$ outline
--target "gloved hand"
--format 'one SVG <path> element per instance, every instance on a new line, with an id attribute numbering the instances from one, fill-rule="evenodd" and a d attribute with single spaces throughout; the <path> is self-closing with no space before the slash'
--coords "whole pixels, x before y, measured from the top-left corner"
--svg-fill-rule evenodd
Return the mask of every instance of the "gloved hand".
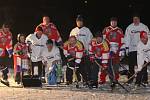
<path id="1" fill-rule="evenodd" d="M 75 59 L 70 55 L 67 56 L 67 61 L 69 61 L 69 62 Z"/>
<path id="2" fill-rule="evenodd" d="M 135 73 L 137 73 L 141 71 L 142 69 L 142 67 L 138 67 L 135 71 Z"/>
<path id="3" fill-rule="evenodd" d="M 93 62 L 94 62 L 95 58 L 95 56 L 94 55 L 90 55 L 90 61 Z"/>
<path id="4" fill-rule="evenodd" d="M 9 58 L 13 57 L 11 56 L 13 55 L 9 55 Z"/>
<path id="5" fill-rule="evenodd" d="M 106 70 L 108 68 L 108 64 L 102 64 L 102 70 Z"/>
<path id="6" fill-rule="evenodd" d="M 21 50 L 17 52 L 19 56 L 20 55 L 23 55 L 23 50 Z"/>
<path id="7" fill-rule="evenodd" d="M 115 52 L 111 51 L 109 53 L 110 57 L 112 57 L 114 53 Z"/>
<path id="8" fill-rule="evenodd" d="M 75 63 L 75 69 L 78 69 L 80 65 L 80 63 Z"/>
<path id="9" fill-rule="evenodd" d="M 121 57 L 124 57 L 125 55 L 125 51 L 123 50 L 122 49 L 119 53 L 120 58 Z"/>
<path id="10" fill-rule="evenodd" d="M 129 47 L 126 47 L 126 54 L 128 57 L 129 53 Z"/>

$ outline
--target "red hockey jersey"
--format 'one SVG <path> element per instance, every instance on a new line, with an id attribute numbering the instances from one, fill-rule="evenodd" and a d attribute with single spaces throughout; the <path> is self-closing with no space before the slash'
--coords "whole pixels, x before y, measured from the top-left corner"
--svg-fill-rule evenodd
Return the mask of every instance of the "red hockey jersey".
<path id="1" fill-rule="evenodd" d="M 97 59 L 101 59 L 101 60 L 100 64 L 101 62 L 103 66 L 104 65 L 108 64 L 109 56 L 109 46 L 108 41 L 104 40 L 100 43 L 98 43 L 96 38 L 93 38 L 91 41 L 89 48 L 89 54 L 93 54 L 92 55 L 94 54 Z"/>
<path id="2" fill-rule="evenodd" d="M 119 53 L 123 48 L 124 41 L 123 43 L 124 35 L 122 29 L 121 29 L 118 27 L 113 28 L 112 26 L 108 26 L 110 27 L 106 27 L 103 32 L 104 35 L 108 41 L 110 46 L 110 51 L 113 51 L 114 53 L 114 55 L 112 57 L 114 58 L 114 62 L 118 63 L 119 59 Z"/>
<path id="3" fill-rule="evenodd" d="M 41 26 L 44 32 L 44 34 L 46 34 L 47 35 L 49 39 L 51 39 L 56 42 L 58 43 L 63 41 L 62 40 L 59 32 L 56 27 L 53 23 L 49 23 L 48 25 L 44 25 L 42 22 L 39 26 Z"/>
<path id="4" fill-rule="evenodd" d="M 82 56 L 83 57 L 84 48 L 82 43 L 78 41 L 77 41 L 75 45 L 71 46 L 69 42 L 70 41 L 68 41 L 64 43 L 64 48 L 63 46 L 64 51 L 64 55 L 67 57 L 69 55 L 70 55 L 76 59 L 75 62 L 80 63 L 81 61 Z"/>
<path id="5" fill-rule="evenodd" d="M 12 47 L 12 33 L 10 32 L 4 32 L 1 28 L 0 31 L 0 57 L 4 57 L 6 54 L 6 49 L 9 55 L 12 55 L 12 50 L 13 52 Z"/>

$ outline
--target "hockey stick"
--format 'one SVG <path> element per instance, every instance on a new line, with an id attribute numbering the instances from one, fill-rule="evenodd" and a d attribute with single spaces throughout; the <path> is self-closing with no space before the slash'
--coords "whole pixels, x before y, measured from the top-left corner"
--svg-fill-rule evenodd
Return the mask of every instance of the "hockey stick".
<path id="1" fill-rule="evenodd" d="M 121 84 L 117 81 L 114 82 L 117 84 L 121 87 L 127 92 L 129 92 L 129 90 L 128 90 Z M 95 59 L 95 63 L 102 69 L 102 67 Z M 108 74 L 110 78 L 111 77 L 113 79 L 114 79 L 113 76 L 112 76 Z M 113 69 L 112 68 L 112 70 L 113 70 Z M 114 71 L 113 72 L 114 74 Z"/>
<path id="2" fill-rule="evenodd" d="M 132 78 L 136 78 L 134 77 L 139 73 L 137 72 L 131 76 L 124 84 L 128 83 Z M 141 70 L 147 66 L 150 62 L 150 61 L 148 62 L 143 65 Z"/>
<path id="3" fill-rule="evenodd" d="M 4 82 L 4 81 L 0 79 L 0 82 L 4 85 L 8 87 L 10 86 L 9 83 L 10 82 Z"/>
<path id="4" fill-rule="evenodd" d="M 121 64 L 119 64 L 120 66 L 121 67 L 126 70 L 128 71 L 126 72 L 130 75 L 132 74 L 126 69 L 128 68 L 126 68 Z"/>

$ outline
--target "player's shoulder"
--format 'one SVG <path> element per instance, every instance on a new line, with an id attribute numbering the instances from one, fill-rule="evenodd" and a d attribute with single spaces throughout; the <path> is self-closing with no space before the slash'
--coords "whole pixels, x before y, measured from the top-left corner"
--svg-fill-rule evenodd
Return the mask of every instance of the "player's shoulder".
<path id="1" fill-rule="evenodd" d="M 91 30 L 87 27 L 86 26 L 82 27 L 82 29 L 87 30 Z"/>
<path id="2" fill-rule="evenodd" d="M 102 32 L 103 34 L 108 31 L 111 30 L 111 26 L 106 26 L 103 30 Z"/>
<path id="3" fill-rule="evenodd" d="M 123 31 L 119 26 L 117 29 L 121 35 L 123 32 Z"/>
<path id="4" fill-rule="evenodd" d="M 132 28 L 134 25 L 133 23 L 132 23 L 128 25 L 127 28 L 128 29 Z"/>
<path id="5" fill-rule="evenodd" d="M 48 39 L 48 37 L 44 34 L 42 34 L 42 36 L 44 39 Z"/>

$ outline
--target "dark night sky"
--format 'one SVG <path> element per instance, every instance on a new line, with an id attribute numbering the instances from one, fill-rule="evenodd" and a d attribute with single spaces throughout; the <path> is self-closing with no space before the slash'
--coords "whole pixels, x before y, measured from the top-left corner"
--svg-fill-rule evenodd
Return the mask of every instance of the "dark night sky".
<path id="1" fill-rule="evenodd" d="M 150 8 L 148 4 L 148 3 L 143 0 L 91 0 L 87 0 L 87 4 L 85 2 L 86 0 L 1 0 L 0 5 L 0 23 L 2 26 L 2 23 L 7 22 L 11 23 L 12 27 L 12 31 L 14 35 L 14 39 L 15 38 L 15 34 L 22 33 L 28 34 L 33 33 L 35 26 L 39 24 L 43 15 L 49 15 L 51 19 L 57 26 L 62 36 L 63 40 L 65 40 L 68 38 L 64 38 L 69 34 L 70 31 L 75 25 L 74 21 L 77 14 L 82 14 L 85 18 L 86 26 L 90 28 L 94 35 L 95 31 L 102 30 L 102 29 L 109 24 L 109 18 L 113 16 L 115 16 L 119 18 L 119 25 L 125 32 L 125 28 L 130 24 L 132 20 L 131 17 L 132 13 L 137 12 L 141 15 L 141 21 L 147 25 L 148 25 L 150 20 L 150 16 L 149 12 L 148 12 Z"/>

